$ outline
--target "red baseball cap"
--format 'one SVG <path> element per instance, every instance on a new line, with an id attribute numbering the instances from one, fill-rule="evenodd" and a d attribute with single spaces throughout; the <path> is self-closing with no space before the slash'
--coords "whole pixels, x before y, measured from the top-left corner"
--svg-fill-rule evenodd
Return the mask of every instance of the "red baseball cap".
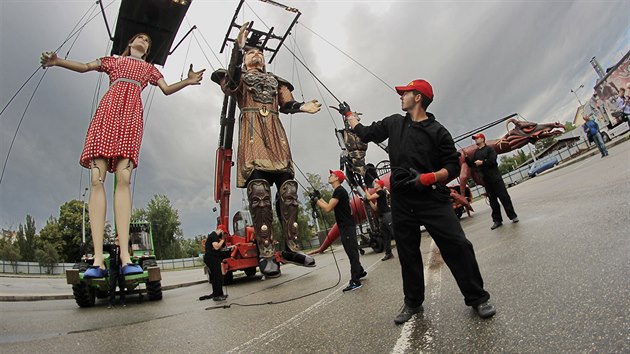
<path id="1" fill-rule="evenodd" d="M 374 183 L 380 185 L 378 186 L 384 187 L 385 183 L 383 180 L 375 180 Z"/>
<path id="2" fill-rule="evenodd" d="M 475 139 L 481 138 L 485 140 L 486 139 L 485 135 L 481 133 L 477 133 L 477 134 L 472 135 L 472 139 L 473 139 L 477 140 Z"/>
<path id="3" fill-rule="evenodd" d="M 411 82 L 405 86 L 396 86 L 395 88 L 399 95 L 402 95 L 406 92 L 415 90 L 419 92 L 424 96 L 428 97 L 429 99 L 433 100 L 434 96 L 432 87 L 427 81 L 420 79 Z"/>
<path id="4" fill-rule="evenodd" d="M 329 170 L 330 175 L 331 174 L 334 174 L 339 180 L 340 183 L 343 183 L 346 177 L 344 173 L 342 171 L 338 170 Z"/>
<path id="5" fill-rule="evenodd" d="M 222 224 L 220 224 L 217 226 L 217 230 L 221 230 L 226 233 L 228 233 L 228 230 L 226 226 Z"/>

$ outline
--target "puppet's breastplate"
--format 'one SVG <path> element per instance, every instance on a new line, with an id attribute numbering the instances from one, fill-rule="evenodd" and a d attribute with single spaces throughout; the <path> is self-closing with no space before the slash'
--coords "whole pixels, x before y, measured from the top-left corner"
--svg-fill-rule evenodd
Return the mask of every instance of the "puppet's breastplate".
<path id="1" fill-rule="evenodd" d="M 249 93 L 254 101 L 265 104 L 273 104 L 278 93 L 278 81 L 273 75 L 264 73 L 245 73 L 243 76 L 243 82 L 245 83 L 247 92 Z"/>

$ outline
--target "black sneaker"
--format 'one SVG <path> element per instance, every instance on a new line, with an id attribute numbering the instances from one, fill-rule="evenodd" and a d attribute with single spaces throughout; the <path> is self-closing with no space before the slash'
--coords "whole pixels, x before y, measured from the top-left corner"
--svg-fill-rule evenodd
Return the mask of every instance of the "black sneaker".
<path id="1" fill-rule="evenodd" d="M 215 301 L 224 301 L 226 300 L 228 296 L 226 295 L 218 295 L 220 296 L 215 296 L 212 298 L 214 302 Z"/>
<path id="2" fill-rule="evenodd" d="M 342 290 L 343 292 L 347 292 L 352 291 L 358 289 L 362 287 L 362 284 L 359 282 L 350 281 L 347 287 Z"/>
<path id="3" fill-rule="evenodd" d="M 492 304 L 488 301 L 485 302 L 479 305 L 473 307 L 477 314 L 482 318 L 488 318 L 493 316 L 496 314 L 496 310 Z"/>
<path id="4" fill-rule="evenodd" d="M 419 313 L 423 311 L 423 306 L 421 305 L 417 307 L 411 307 L 405 304 L 404 304 L 400 312 L 395 318 L 394 320 L 395 324 L 402 324 L 408 321 L 415 314 Z"/>
<path id="5" fill-rule="evenodd" d="M 201 301 L 211 299 L 215 296 L 212 294 L 208 294 L 210 295 L 204 295 L 199 297 L 200 302 Z"/>
<path id="6" fill-rule="evenodd" d="M 390 254 L 385 254 L 385 256 L 380 260 L 383 261 L 384 261 L 394 258 L 393 254 L 389 253 Z"/>
<path id="7" fill-rule="evenodd" d="M 368 274 L 367 271 L 364 270 L 359 276 L 359 279 L 363 279 L 363 278 L 367 277 Z"/>
<path id="8" fill-rule="evenodd" d="M 492 226 L 489 228 L 492 230 L 494 230 L 499 227 L 502 226 L 502 222 L 494 222 Z"/>

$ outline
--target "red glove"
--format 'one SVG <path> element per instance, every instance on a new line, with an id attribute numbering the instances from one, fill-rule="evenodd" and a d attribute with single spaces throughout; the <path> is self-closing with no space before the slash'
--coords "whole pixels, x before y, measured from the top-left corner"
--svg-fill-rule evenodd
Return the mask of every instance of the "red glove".
<path id="1" fill-rule="evenodd" d="M 426 173 L 422 174 L 419 176 L 419 180 L 422 185 L 429 186 L 435 184 L 437 181 L 436 174 L 432 172 L 430 173 Z"/>

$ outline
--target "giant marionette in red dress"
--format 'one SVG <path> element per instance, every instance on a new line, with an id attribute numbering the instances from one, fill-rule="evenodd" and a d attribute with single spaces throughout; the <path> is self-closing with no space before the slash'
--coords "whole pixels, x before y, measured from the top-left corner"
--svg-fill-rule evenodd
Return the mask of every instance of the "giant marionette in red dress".
<path id="1" fill-rule="evenodd" d="M 92 71 L 106 72 L 110 79 L 110 88 L 101 100 L 87 132 L 85 144 L 80 160 L 82 166 L 91 170 L 91 189 L 89 199 L 89 216 L 94 248 L 94 264 L 83 275 L 88 278 L 102 277 L 106 275 L 103 254 L 103 241 L 106 216 L 106 195 L 104 187 L 106 172 L 115 173 L 117 182 L 114 197 L 114 208 L 116 228 L 122 246 L 128 244 L 131 212 L 131 198 L 130 185 L 132 170 L 138 166 L 138 158 L 143 132 L 143 109 L 140 92 L 149 84 L 158 86 L 165 95 L 170 95 L 189 85 L 199 85 L 202 79 L 204 70 L 196 72 L 190 67 L 187 78 L 169 86 L 155 66 L 145 61 L 151 45 L 151 38 L 143 32 L 132 37 L 127 47 L 120 57 L 104 57 L 88 63 L 82 63 L 59 58 L 55 52 L 46 52 L 42 54 L 41 63 L 44 68 L 57 66 L 81 73 Z M 132 264 L 128 248 L 124 246 L 121 250 L 122 271 L 124 275 L 143 273 L 141 266 Z"/>
<path id="2" fill-rule="evenodd" d="M 301 254 L 298 242 L 298 227 L 297 220 L 298 206 L 297 183 L 294 179 L 294 172 L 289 143 L 278 113 L 292 114 L 301 112 L 313 114 L 321 110 L 321 104 L 314 100 L 306 102 L 296 102 L 292 94 L 293 86 L 285 80 L 265 70 L 265 63 L 263 53 L 259 48 L 246 46 L 249 22 L 241 26 L 230 63 L 237 63 L 233 70 L 220 69 L 214 72 L 211 79 L 220 85 L 224 93 L 234 96 L 240 109 L 239 126 L 240 126 L 237 162 L 237 187 L 247 188 L 247 194 L 255 231 L 260 260 L 259 265 L 262 273 L 268 276 L 276 276 L 280 274 L 280 269 L 274 258 L 275 244 L 272 232 L 273 213 L 272 209 L 271 184 L 276 184 L 277 189 L 276 206 L 285 242 L 284 259 L 308 266 L 315 266 L 314 258 Z"/>

